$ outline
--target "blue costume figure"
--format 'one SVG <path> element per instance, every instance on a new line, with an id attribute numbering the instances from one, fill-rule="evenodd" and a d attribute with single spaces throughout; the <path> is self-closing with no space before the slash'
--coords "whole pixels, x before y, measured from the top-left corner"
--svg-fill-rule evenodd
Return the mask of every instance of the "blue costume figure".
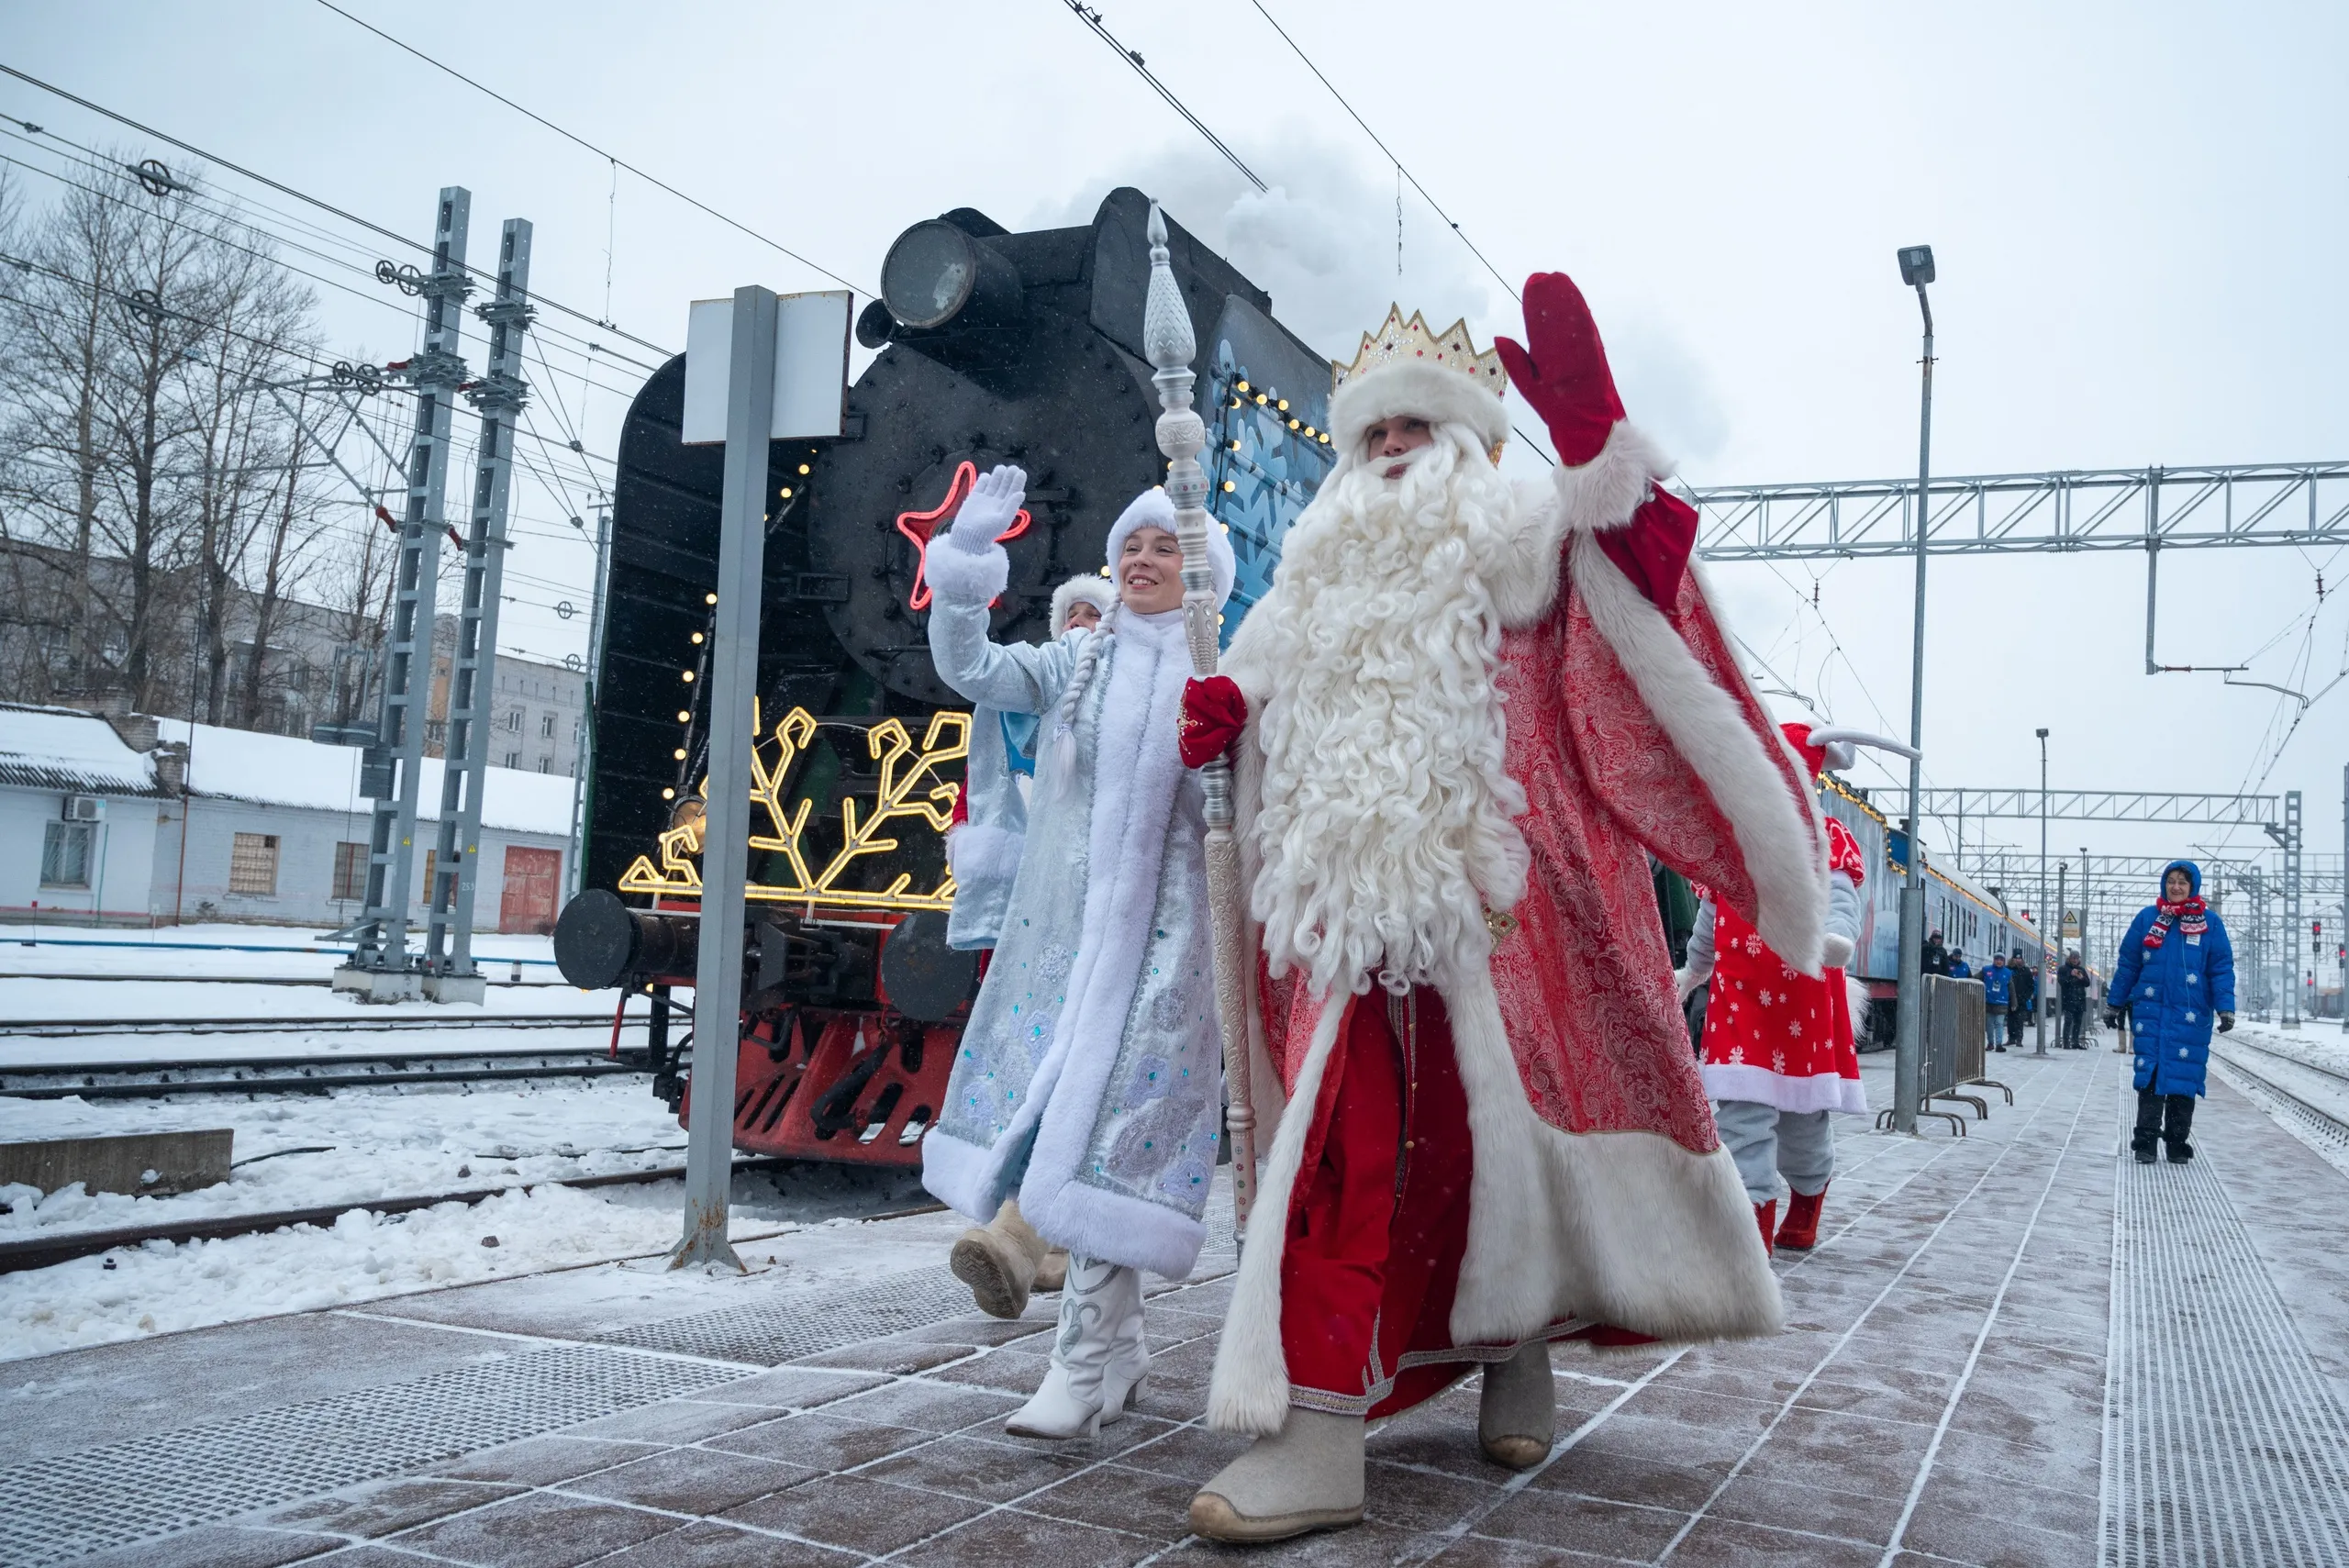
<path id="1" fill-rule="evenodd" d="M 2204 1094 L 2210 1035 L 2233 1028 L 2235 1001 L 2231 942 L 2221 918 L 2208 910 L 2199 894 L 2199 867 L 2181 859 L 2165 868 L 2161 897 L 2133 919 L 2122 941 L 2107 1000 L 2108 1024 L 2117 1026 L 2120 1008 L 2129 1009 L 2134 1045 L 2134 1084 L 2140 1095 L 2132 1148 L 2139 1162 L 2153 1162 L 2155 1140 L 2165 1142 L 2169 1161 L 2181 1163 L 2193 1156 L 2188 1138 L 2197 1097 Z"/>
<path id="2" fill-rule="evenodd" d="M 1979 977 L 1985 989 L 1987 1037 L 1986 1042 L 1989 1050 L 2001 1051 L 2005 1049 L 2001 1038 L 2005 1030 L 2005 1021 L 2011 999 L 2012 976 L 2002 955 L 1994 954 L 1989 963 L 1982 971 Z"/>

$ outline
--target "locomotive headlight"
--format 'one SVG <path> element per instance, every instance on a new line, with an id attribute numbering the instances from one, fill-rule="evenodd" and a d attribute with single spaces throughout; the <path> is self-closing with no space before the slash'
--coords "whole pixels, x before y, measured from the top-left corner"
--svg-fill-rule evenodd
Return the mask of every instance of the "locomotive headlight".
<path id="1" fill-rule="evenodd" d="M 931 330 L 953 324 L 974 327 L 1006 326 L 1021 313 L 1021 282 L 1016 270 L 1003 255 L 942 218 L 915 224 L 897 238 L 884 261 L 881 280 L 883 302 L 898 325 Z"/>

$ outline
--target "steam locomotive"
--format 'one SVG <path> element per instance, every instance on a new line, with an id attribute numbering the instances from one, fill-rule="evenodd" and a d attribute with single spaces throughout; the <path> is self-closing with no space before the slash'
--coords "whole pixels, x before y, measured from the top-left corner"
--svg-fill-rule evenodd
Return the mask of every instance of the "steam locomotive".
<path id="1" fill-rule="evenodd" d="M 722 936 L 746 944 L 733 1140 L 742 1151 L 852 1163 L 918 1164 L 982 962 L 943 942 L 952 888 L 942 843 L 968 746 L 971 716 L 934 671 L 928 651 L 920 547 L 951 515 L 976 473 L 1009 462 L 1028 470 L 1027 528 L 1008 541 L 1011 580 L 992 617 L 999 640 L 1041 639 L 1058 583 L 1101 568 L 1108 527 L 1127 501 L 1163 474 L 1152 429 L 1160 409 L 1141 340 L 1149 273 L 1148 197 L 1120 187 L 1085 226 L 1015 234 L 969 207 L 912 225 L 887 251 L 879 298 L 857 317 L 856 339 L 875 354 L 849 389 L 841 438 L 770 443 L 746 930 Z M 670 990 L 695 982 L 708 727 L 707 667 L 717 581 L 723 448 L 681 444 L 685 361 L 679 355 L 645 382 L 623 426 L 614 497 L 605 640 L 596 676 L 584 888 L 557 922 L 555 956 L 573 984 L 649 994 L 652 1017 L 643 1054 L 658 1093 L 686 1115 L 686 1037 L 673 1025 Z M 1327 417 L 1329 364 L 1275 320 L 1268 295 L 1170 219 L 1172 266 L 1197 332 L 1197 402 L 1208 427 L 1209 511 L 1227 528 L 1240 568 L 1225 633 L 1267 589 L 1285 534 L 1334 464 Z"/>

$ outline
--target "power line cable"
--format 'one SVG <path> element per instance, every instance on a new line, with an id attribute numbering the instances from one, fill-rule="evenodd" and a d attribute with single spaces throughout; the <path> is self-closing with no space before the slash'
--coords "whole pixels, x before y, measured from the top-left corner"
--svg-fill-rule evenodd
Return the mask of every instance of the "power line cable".
<path id="1" fill-rule="evenodd" d="M 1124 45 L 1108 29 L 1099 11 L 1076 0 L 1063 0 L 1067 6 L 1093 34 L 1113 50 L 1172 107 L 1262 194 L 1270 188 L 1235 152 L 1167 87 L 1148 67 L 1141 53 Z"/>
<path id="2" fill-rule="evenodd" d="M 0 72 L 72 104 L 169 144 L 200 159 L 320 209 L 394 242 L 429 254 L 434 248 L 312 195 L 86 99 L 2 61 Z M 532 290 L 527 297 L 533 302 L 614 333 L 666 358 L 674 356 L 674 351 Z M 482 278 L 495 280 L 493 271 L 469 264 L 463 269 Z"/>
<path id="3" fill-rule="evenodd" d="M 317 0 L 319 5 L 354 25 L 484 95 L 618 167 L 626 170 L 676 198 L 852 291 L 878 298 L 877 291 L 854 284 L 838 273 L 662 180 L 392 35 L 362 19 L 328 0 Z"/>

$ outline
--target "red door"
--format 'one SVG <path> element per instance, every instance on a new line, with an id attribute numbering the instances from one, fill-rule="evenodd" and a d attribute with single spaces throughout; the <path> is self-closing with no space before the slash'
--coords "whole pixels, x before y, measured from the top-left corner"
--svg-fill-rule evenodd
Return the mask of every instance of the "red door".
<path id="1" fill-rule="evenodd" d="M 508 846 L 505 851 L 499 930 L 506 933 L 549 933 L 553 929 L 562 863 L 561 850 Z"/>

